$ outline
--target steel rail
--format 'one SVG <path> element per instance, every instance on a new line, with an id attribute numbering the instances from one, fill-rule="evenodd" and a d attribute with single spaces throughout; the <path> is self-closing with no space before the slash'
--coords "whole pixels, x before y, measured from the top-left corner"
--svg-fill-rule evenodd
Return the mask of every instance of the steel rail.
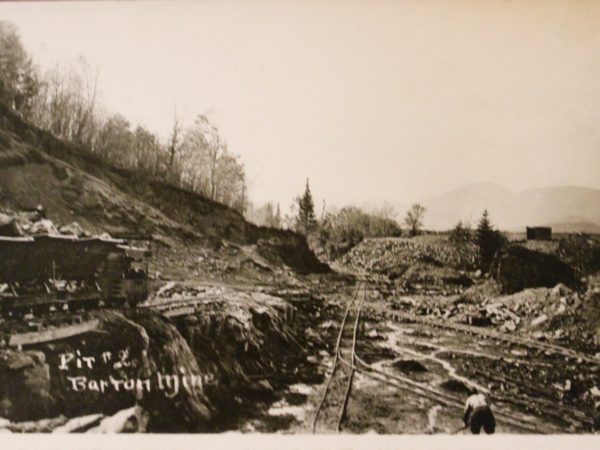
<path id="1" fill-rule="evenodd" d="M 413 389 L 405 388 L 421 396 L 445 405 L 455 407 L 462 410 L 464 407 L 462 400 L 429 387 L 405 377 L 394 375 L 373 367 L 357 355 L 355 357 L 358 363 L 357 367 L 359 371 L 361 366 L 364 368 L 362 372 L 385 383 L 399 387 L 398 383 L 409 386 Z M 513 416 L 502 411 L 497 410 L 495 414 L 503 422 L 533 433 L 540 433 L 539 428 L 528 424 L 523 421 L 525 419 L 517 419 Z M 369 372 L 379 375 L 379 377 L 372 376 Z M 345 360 L 344 363 L 349 364 Z"/>
<path id="2" fill-rule="evenodd" d="M 344 398 L 336 427 L 336 432 L 339 433 L 346 413 L 347 407 L 349 401 L 355 369 L 355 360 L 358 329 L 362 307 L 365 295 L 364 283 L 358 296 L 359 298 L 362 292 L 362 297 L 359 301 L 357 311 L 353 332 L 352 353 L 351 352 L 352 362 L 350 368 L 350 373 Z M 342 360 L 341 349 L 340 351 L 339 359 Z"/>
<path id="3" fill-rule="evenodd" d="M 312 426 L 312 433 L 315 434 L 318 420 L 334 376 L 338 365 L 339 351 L 346 322 L 354 300 L 358 294 L 358 286 L 352 299 L 347 305 L 341 324 L 336 343 L 334 354 L 335 354 L 331 373 L 329 376 L 320 401 L 314 416 Z"/>
<path id="4" fill-rule="evenodd" d="M 526 347 L 531 348 L 561 356 L 584 361 L 593 364 L 600 364 L 600 357 L 592 356 L 554 344 L 540 342 L 520 337 L 513 335 L 489 330 L 485 330 L 477 327 L 445 321 L 444 322 L 430 318 L 426 318 L 411 314 L 400 312 L 395 312 L 389 315 L 393 319 L 396 317 L 411 322 L 428 325 L 434 327 L 456 331 L 460 331 L 469 334 L 474 334 L 488 338 L 508 342 Z"/>

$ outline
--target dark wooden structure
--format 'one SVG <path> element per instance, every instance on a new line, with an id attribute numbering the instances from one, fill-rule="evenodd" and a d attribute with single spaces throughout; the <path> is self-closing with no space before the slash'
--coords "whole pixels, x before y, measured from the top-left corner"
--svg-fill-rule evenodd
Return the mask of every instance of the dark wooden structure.
<path id="1" fill-rule="evenodd" d="M 526 227 L 527 240 L 552 240 L 552 227 Z"/>
<path id="2" fill-rule="evenodd" d="M 148 297 L 149 289 L 147 274 L 151 251 L 146 247 L 133 247 L 127 240 L 107 238 L 79 238 L 72 236 L 54 235 L 42 235 L 30 237 L 12 237 L 0 236 L 0 284 L 6 284 L 0 295 L 0 315 L 19 314 L 30 310 L 35 313 L 49 312 L 53 308 L 80 308 L 98 306 L 101 301 L 110 306 L 134 305 Z"/>

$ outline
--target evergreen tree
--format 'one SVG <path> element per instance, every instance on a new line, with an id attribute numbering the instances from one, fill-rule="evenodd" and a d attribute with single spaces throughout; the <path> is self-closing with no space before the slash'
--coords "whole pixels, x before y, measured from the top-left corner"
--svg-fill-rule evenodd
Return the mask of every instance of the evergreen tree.
<path id="1" fill-rule="evenodd" d="M 500 250 L 505 243 L 505 240 L 503 236 L 499 231 L 494 229 L 489 219 L 489 215 L 487 210 L 485 210 L 479 223 L 476 233 L 476 242 L 479 248 L 479 263 L 480 269 L 484 272 L 488 272 L 495 256 L 498 250 Z"/>
<path id="2" fill-rule="evenodd" d="M 301 233 L 307 235 L 315 229 L 317 224 L 314 209 L 314 204 L 309 185 L 309 180 L 307 179 L 305 191 L 302 197 L 297 198 L 298 211 L 295 222 L 295 230 Z"/>
<path id="3" fill-rule="evenodd" d="M 449 235 L 449 241 L 456 246 L 461 246 L 467 244 L 471 239 L 471 230 L 469 225 L 465 224 L 461 221 L 459 221 Z M 489 219 L 488 221 L 488 227 L 489 225 Z"/>
<path id="4" fill-rule="evenodd" d="M 448 239 L 449 243 L 453 246 L 455 252 L 458 258 L 458 264 L 460 268 L 471 270 L 477 266 L 479 258 L 472 252 L 471 247 L 475 240 L 469 224 L 459 221 L 455 227 L 450 231 Z"/>

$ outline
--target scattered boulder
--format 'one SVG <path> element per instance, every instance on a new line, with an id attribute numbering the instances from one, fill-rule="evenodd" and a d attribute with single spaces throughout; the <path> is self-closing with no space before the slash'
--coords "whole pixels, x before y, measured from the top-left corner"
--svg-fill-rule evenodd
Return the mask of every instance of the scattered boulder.
<path id="1" fill-rule="evenodd" d="M 47 433 L 67 422 L 67 417 L 61 415 L 57 417 L 45 418 L 34 421 L 29 421 L 13 423 L 7 426 L 7 429 L 16 433 Z"/>
<path id="2" fill-rule="evenodd" d="M 549 317 L 545 314 L 543 314 L 533 320 L 532 319 L 531 325 L 532 327 L 536 327 L 544 323 L 548 318 Z"/>
<path id="3" fill-rule="evenodd" d="M 319 328 L 325 329 L 330 330 L 328 329 L 333 329 L 337 327 L 337 325 L 334 321 L 330 320 L 327 320 L 319 325 Z"/>
<path id="4" fill-rule="evenodd" d="M 111 416 L 104 418 L 97 427 L 90 429 L 89 432 L 94 433 L 119 433 L 144 432 L 147 420 L 143 412 L 140 407 L 136 406 L 119 411 Z"/>
<path id="5" fill-rule="evenodd" d="M 52 433 L 65 433 L 82 432 L 87 430 L 93 427 L 98 425 L 103 418 L 103 414 L 92 414 L 84 416 L 73 418 L 66 423 L 52 430 Z"/>
<path id="6" fill-rule="evenodd" d="M 90 235 L 76 222 L 71 222 L 73 223 L 61 226 L 58 230 L 61 234 L 74 236 L 79 237 L 84 237 Z"/>
<path id="7" fill-rule="evenodd" d="M 596 386 L 594 386 L 588 390 L 586 394 L 589 398 L 596 399 L 600 398 L 600 389 Z"/>
<path id="8" fill-rule="evenodd" d="M 562 283 L 558 283 L 552 290 L 552 292 L 555 296 L 559 296 L 563 297 L 572 294 L 572 289 L 566 286 Z"/>
<path id="9" fill-rule="evenodd" d="M 372 329 L 366 333 L 366 336 L 372 339 L 383 339 L 383 335 L 382 337 L 379 332 L 374 328 Z"/>
<path id="10" fill-rule="evenodd" d="M 309 355 L 306 357 L 306 361 L 312 364 L 318 364 L 319 362 L 318 358 L 312 355 Z"/>
<path id="11" fill-rule="evenodd" d="M 32 235 L 55 235 L 59 234 L 58 230 L 52 221 L 47 219 L 43 219 L 39 221 L 34 223 L 33 224 L 28 232 Z"/>

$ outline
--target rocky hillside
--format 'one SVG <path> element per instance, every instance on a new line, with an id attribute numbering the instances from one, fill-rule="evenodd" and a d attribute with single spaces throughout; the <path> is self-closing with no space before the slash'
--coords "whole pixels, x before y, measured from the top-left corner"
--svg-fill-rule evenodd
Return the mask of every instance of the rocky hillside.
<path id="1" fill-rule="evenodd" d="M 170 248 L 185 248 L 219 250 L 225 242 L 237 246 L 253 246 L 253 250 L 273 264 L 285 264 L 299 272 L 315 272 L 328 270 L 311 252 L 304 238 L 290 231 L 269 229 L 249 224 L 238 212 L 218 203 L 158 181 L 152 181 L 110 166 L 74 145 L 57 139 L 51 135 L 24 122 L 5 106 L 0 104 L 0 208 L 17 211 L 43 205 L 49 219 L 58 224 L 77 222 L 85 229 L 97 233 L 106 232 L 110 234 L 123 232 L 152 233 Z"/>
<path id="2" fill-rule="evenodd" d="M 449 243 L 446 236 L 436 235 L 422 235 L 414 238 L 379 238 L 365 239 L 339 260 L 344 264 L 355 268 L 387 274 L 400 270 L 404 270 L 408 267 L 418 262 L 427 262 L 439 266 L 443 265 L 455 268 L 474 267 L 477 257 L 477 246 L 471 244 L 461 251 Z"/>
<path id="3" fill-rule="evenodd" d="M 83 313 L 82 320 L 93 325 L 87 333 L 57 341 L 29 345 L 20 350 L 0 348 L 0 430 L 17 431 L 47 431 L 63 425 L 71 431 L 87 427 L 92 431 L 111 426 L 107 431 L 123 431 L 137 411 L 135 430 L 155 432 L 185 432 L 216 431 L 235 427 L 235 421 L 244 421 L 246 413 L 257 416 L 259 406 L 268 409 L 268 402 L 274 398 L 278 386 L 292 380 L 305 381 L 316 373 L 316 366 L 307 361 L 306 324 L 300 309 L 320 304 L 304 299 L 295 306 L 281 298 L 254 291 L 241 292 L 226 288 L 195 288 L 171 283 L 161 291 L 155 302 L 167 302 L 184 293 L 204 300 L 193 314 L 168 319 L 151 308 L 132 310 L 97 310 Z"/>

